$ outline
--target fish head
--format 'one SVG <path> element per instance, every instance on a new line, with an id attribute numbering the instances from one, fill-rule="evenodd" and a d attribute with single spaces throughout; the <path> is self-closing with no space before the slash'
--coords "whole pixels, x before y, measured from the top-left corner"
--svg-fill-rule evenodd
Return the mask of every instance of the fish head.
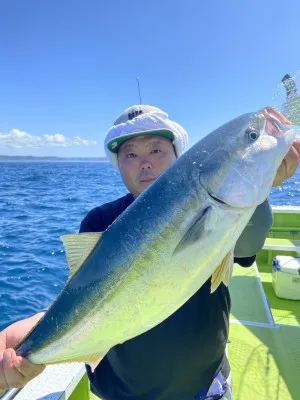
<path id="1" fill-rule="evenodd" d="M 210 196 L 230 206 L 243 208 L 256 206 L 263 202 L 269 195 L 277 170 L 293 143 L 296 133 L 291 123 L 280 113 L 269 106 L 257 112 L 245 114 L 227 123 L 213 132 L 201 141 L 197 153 L 203 156 L 200 171 L 200 183 Z"/>

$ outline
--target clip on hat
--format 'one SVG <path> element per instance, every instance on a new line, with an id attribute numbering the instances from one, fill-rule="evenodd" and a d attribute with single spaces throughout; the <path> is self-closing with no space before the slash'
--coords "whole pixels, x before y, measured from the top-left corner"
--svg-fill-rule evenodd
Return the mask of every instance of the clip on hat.
<path id="1" fill-rule="evenodd" d="M 114 166 L 118 169 L 117 153 L 120 146 L 125 142 L 137 136 L 146 135 L 162 136 L 172 141 L 177 157 L 181 155 L 187 143 L 187 133 L 180 125 L 173 121 L 168 119 L 168 115 L 158 108 L 147 105 L 136 105 L 127 109 L 120 114 L 116 120 L 113 126 L 108 132 L 104 142 L 106 154 Z"/>

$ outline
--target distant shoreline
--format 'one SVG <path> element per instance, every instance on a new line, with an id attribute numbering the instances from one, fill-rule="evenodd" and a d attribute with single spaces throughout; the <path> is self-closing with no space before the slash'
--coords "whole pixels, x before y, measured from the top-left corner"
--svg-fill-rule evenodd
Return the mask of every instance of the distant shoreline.
<path id="1" fill-rule="evenodd" d="M 51 157 L 47 156 L 43 157 L 33 156 L 10 156 L 0 155 L 0 162 L 108 162 L 108 159 L 105 157 Z"/>

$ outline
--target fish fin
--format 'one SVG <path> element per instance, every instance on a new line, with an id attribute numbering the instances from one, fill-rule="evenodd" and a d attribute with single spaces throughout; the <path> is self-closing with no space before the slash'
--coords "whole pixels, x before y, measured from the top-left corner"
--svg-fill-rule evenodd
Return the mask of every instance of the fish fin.
<path id="1" fill-rule="evenodd" d="M 234 264 L 234 252 L 233 250 L 228 253 L 229 261 L 228 260 L 226 271 L 224 275 L 223 282 L 228 288 L 233 272 Z"/>
<path id="2" fill-rule="evenodd" d="M 92 373 L 94 372 L 96 368 L 107 353 L 108 352 L 103 352 L 105 353 L 95 354 L 90 357 L 88 357 L 88 361 L 85 360 L 85 363 L 89 365 L 92 371 Z"/>
<path id="3" fill-rule="evenodd" d="M 46 365 L 60 364 L 71 363 L 75 362 L 84 363 L 90 366 L 92 370 L 92 372 L 94 372 L 96 368 L 105 356 L 109 350 L 107 351 L 102 353 L 94 354 L 86 356 L 81 356 L 77 358 L 76 357 L 71 359 L 72 360 L 64 360 L 52 362 L 47 362 Z"/>
<path id="4" fill-rule="evenodd" d="M 102 233 L 95 233 L 68 234 L 61 236 L 66 252 L 66 256 L 68 264 L 70 271 L 70 278 L 76 273 L 87 258 L 90 254 L 101 237 Z"/>
<path id="5" fill-rule="evenodd" d="M 233 250 L 231 250 L 224 258 L 221 263 L 217 268 L 212 275 L 211 284 L 211 293 L 213 293 L 218 287 L 221 283 L 222 282 L 227 286 L 229 285 L 230 279 L 232 275 L 233 269 Z"/>
<path id="6" fill-rule="evenodd" d="M 207 234 L 207 222 L 210 218 L 212 210 L 212 206 L 207 206 L 202 212 L 199 216 L 196 221 L 193 222 L 193 223 L 188 230 L 184 235 L 181 240 L 176 247 L 173 253 L 173 255 L 174 255 L 180 252 L 188 246 L 193 244 L 201 239 L 201 238 L 206 231 Z"/>

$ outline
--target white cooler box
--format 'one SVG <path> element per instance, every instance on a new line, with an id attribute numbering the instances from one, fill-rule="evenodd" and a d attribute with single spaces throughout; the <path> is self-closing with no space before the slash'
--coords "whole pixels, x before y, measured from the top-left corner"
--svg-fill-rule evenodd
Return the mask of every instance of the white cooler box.
<path id="1" fill-rule="evenodd" d="M 300 300 L 300 258 L 297 258 L 289 256 L 278 256 L 273 259 L 273 263 L 272 280 L 274 290 L 277 297 L 287 299 L 296 300 Z"/>

